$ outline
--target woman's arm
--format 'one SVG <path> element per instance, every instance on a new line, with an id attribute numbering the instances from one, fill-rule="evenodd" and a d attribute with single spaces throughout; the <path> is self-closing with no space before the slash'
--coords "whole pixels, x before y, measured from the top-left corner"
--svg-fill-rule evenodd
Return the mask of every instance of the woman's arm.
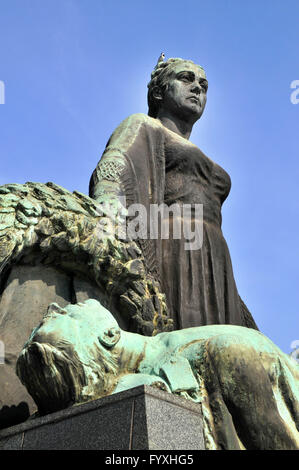
<path id="1" fill-rule="evenodd" d="M 89 192 L 90 197 L 100 202 L 108 197 L 117 198 L 123 197 L 125 192 L 123 186 L 122 177 L 128 168 L 128 155 L 136 154 L 136 148 L 138 154 L 143 151 L 139 141 L 140 132 L 148 118 L 145 114 L 134 114 L 125 119 L 117 128 L 113 133 L 108 142 L 102 157 L 93 173 L 90 181 Z"/>

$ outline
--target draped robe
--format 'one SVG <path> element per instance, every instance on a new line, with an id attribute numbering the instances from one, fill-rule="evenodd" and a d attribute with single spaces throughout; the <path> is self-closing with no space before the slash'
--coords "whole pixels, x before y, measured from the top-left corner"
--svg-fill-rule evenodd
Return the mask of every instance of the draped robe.
<path id="1" fill-rule="evenodd" d="M 121 196 L 125 196 L 127 209 L 133 204 L 141 204 L 146 210 L 145 230 L 144 235 L 136 240 L 143 253 L 146 270 L 160 285 L 161 291 L 165 293 L 170 316 L 173 320 L 176 329 L 213 324 L 232 324 L 250 327 L 258 329 L 249 311 L 239 296 L 236 287 L 229 251 L 221 229 L 221 207 L 230 190 L 230 177 L 223 169 L 202 153 L 200 149 L 189 141 L 164 127 L 160 121 L 143 114 L 135 114 L 124 120 L 111 136 L 101 159 L 92 175 L 90 183 L 90 196 L 101 202 L 107 195 L 112 200 L 117 200 Z M 192 250 L 186 248 L 186 240 L 183 235 L 179 240 L 172 236 L 173 219 L 179 218 L 183 224 L 183 216 L 168 214 L 164 222 L 170 223 L 170 239 L 164 239 L 160 236 L 154 240 L 150 238 L 151 210 L 152 205 L 177 204 L 181 207 L 188 204 L 191 208 L 192 224 L 202 223 L 203 227 L 202 247 Z M 197 220 L 194 204 L 203 204 L 203 220 Z"/>

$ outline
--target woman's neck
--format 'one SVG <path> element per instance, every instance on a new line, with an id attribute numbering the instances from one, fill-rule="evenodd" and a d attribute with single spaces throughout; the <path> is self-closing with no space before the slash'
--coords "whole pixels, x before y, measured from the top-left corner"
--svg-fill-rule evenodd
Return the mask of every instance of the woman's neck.
<path id="1" fill-rule="evenodd" d="M 158 114 L 157 118 L 163 125 L 165 127 L 175 133 L 188 140 L 190 136 L 192 131 L 193 123 L 186 122 L 186 121 L 175 116 L 169 113 L 165 110 L 161 109 Z"/>
<path id="2" fill-rule="evenodd" d="M 122 330 L 120 342 L 114 347 L 119 349 L 119 354 L 122 359 L 121 364 L 121 370 L 132 371 L 132 370 L 140 372 L 140 366 L 143 373 L 149 373 L 152 368 L 152 365 L 162 360 L 166 353 L 164 344 L 156 341 L 156 337 L 148 337 L 137 334 L 135 334 Z"/>

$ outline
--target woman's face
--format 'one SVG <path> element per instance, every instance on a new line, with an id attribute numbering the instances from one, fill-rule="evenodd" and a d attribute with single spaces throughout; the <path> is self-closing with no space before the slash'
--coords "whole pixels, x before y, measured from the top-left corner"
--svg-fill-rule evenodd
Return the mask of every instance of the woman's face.
<path id="1" fill-rule="evenodd" d="M 206 102 L 206 96 L 208 84 L 204 71 L 194 64 L 181 62 L 173 67 L 170 75 L 168 78 L 166 89 L 163 95 L 163 100 L 161 106 L 165 111 L 189 122 L 196 122 L 201 116 L 204 110 Z"/>

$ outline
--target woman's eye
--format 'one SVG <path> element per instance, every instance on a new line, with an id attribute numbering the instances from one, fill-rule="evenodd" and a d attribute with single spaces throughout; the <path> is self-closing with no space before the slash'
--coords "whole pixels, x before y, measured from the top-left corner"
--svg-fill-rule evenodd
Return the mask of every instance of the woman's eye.
<path id="1" fill-rule="evenodd" d="M 204 91 L 207 92 L 208 88 L 208 84 L 204 82 L 200 84 L 202 85 L 201 86 Z"/>
<path id="2" fill-rule="evenodd" d="M 186 75 L 183 75 L 179 77 L 180 80 L 190 82 L 191 81 L 190 77 Z"/>

